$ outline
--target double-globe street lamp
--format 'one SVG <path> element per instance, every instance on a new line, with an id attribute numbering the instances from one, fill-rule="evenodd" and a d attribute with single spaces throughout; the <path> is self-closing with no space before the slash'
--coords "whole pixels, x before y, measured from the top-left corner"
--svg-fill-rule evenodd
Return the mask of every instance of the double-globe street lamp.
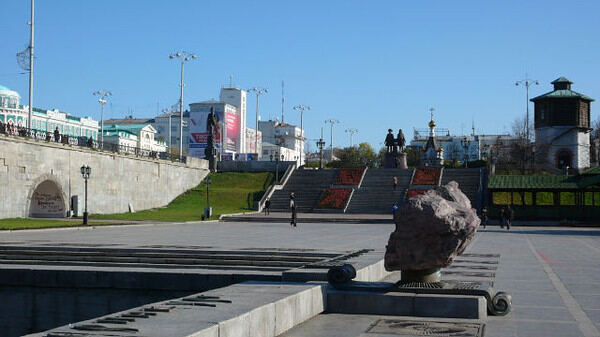
<path id="1" fill-rule="evenodd" d="M 84 205 L 83 221 L 83 225 L 87 225 L 88 223 L 88 209 L 87 205 L 88 187 L 88 180 L 91 174 L 91 167 L 86 165 L 83 165 L 80 169 L 83 178 L 85 182 Z"/>
<path id="2" fill-rule="evenodd" d="M 179 147 L 179 156 L 180 162 L 183 158 L 183 117 L 184 119 L 183 112 L 183 89 L 184 85 L 183 81 L 184 77 L 184 64 L 189 61 L 198 57 L 194 54 L 190 53 L 186 51 L 179 51 L 175 53 L 168 56 L 171 60 L 177 58 L 181 63 L 181 77 L 179 87 L 180 85 L 180 101 L 179 99 L 180 107 L 180 129 L 179 136 L 180 140 Z"/>
<path id="3" fill-rule="evenodd" d="M 333 130 L 334 124 L 339 124 L 340 122 L 339 120 L 333 119 L 328 119 L 330 120 L 325 120 L 325 123 L 330 123 L 330 151 L 331 149 L 330 157 L 330 161 L 333 161 Z"/>
<path id="4" fill-rule="evenodd" d="M 99 90 L 93 93 L 94 96 L 99 96 L 98 102 L 101 104 L 101 123 L 100 144 L 100 148 L 103 149 L 103 140 L 104 112 L 104 107 L 107 102 L 107 98 L 113 95 L 111 91 L 107 91 Z"/>
<path id="5" fill-rule="evenodd" d="M 269 92 L 267 88 L 262 88 L 254 87 L 247 90 L 249 92 L 254 92 L 256 95 L 256 120 L 255 141 L 255 150 L 257 154 L 257 160 L 260 155 L 258 147 L 258 134 L 259 128 L 258 124 L 259 120 L 259 99 L 260 95 L 265 94 Z"/>
<path id="6" fill-rule="evenodd" d="M 310 111 L 311 107 L 300 104 L 301 105 L 294 106 L 293 109 L 301 112 L 301 132 L 300 136 L 301 140 L 300 159 L 299 161 L 301 166 L 302 164 L 302 154 L 304 151 L 304 141 L 303 120 L 303 113 L 306 109 Z"/>
<path id="7" fill-rule="evenodd" d="M 529 79 L 527 73 L 525 79 L 514 82 L 516 86 L 522 85 L 526 87 L 526 111 L 525 132 L 525 136 L 528 142 L 529 140 L 530 142 L 529 125 L 529 87 L 532 85 L 539 85 L 539 82 L 536 80 Z"/>
<path id="8" fill-rule="evenodd" d="M 358 129 L 352 128 L 350 128 L 345 130 L 346 133 L 349 133 L 350 137 L 350 147 L 353 147 L 353 135 L 358 133 Z"/>

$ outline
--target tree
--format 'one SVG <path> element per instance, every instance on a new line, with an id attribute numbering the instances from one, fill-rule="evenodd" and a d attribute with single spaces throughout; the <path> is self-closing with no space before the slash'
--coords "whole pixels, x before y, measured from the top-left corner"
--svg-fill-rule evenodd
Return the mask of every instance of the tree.
<path id="1" fill-rule="evenodd" d="M 350 167 L 369 167 L 371 168 L 377 166 L 377 155 L 372 147 L 369 143 L 364 142 L 354 147 L 348 147 L 340 149 L 335 153 L 338 159 L 328 164 L 329 167 L 337 168 Z"/>

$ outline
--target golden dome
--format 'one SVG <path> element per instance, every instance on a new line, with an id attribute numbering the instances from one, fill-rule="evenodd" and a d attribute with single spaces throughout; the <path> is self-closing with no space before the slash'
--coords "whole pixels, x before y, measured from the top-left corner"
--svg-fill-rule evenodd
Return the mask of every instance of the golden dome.
<path id="1" fill-rule="evenodd" d="M 432 128 L 436 126 L 436 124 L 434 120 L 431 120 L 428 125 L 429 125 L 430 128 Z"/>

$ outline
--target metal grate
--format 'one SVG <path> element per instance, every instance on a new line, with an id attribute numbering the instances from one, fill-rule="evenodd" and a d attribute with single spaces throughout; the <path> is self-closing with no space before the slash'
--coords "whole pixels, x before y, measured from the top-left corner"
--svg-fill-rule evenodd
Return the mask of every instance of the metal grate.
<path id="1" fill-rule="evenodd" d="M 447 322 L 439 321 L 425 321 L 394 319 L 380 319 L 370 326 L 366 332 L 368 334 L 377 334 L 410 337 L 418 336 L 439 337 L 483 337 L 484 324 L 478 323 Z"/>

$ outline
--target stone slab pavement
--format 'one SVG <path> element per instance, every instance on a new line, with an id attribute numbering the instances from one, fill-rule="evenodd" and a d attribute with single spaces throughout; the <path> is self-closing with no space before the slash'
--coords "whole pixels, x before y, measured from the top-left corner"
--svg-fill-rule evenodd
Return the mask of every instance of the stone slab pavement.
<path id="1" fill-rule="evenodd" d="M 600 228 L 514 226 L 510 231 L 502 230 L 495 225 L 480 230 L 467 252 L 485 254 L 500 254 L 499 262 L 494 279 L 494 289 L 512 294 L 514 311 L 504 317 L 489 316 L 486 322 L 485 337 L 528 336 L 600 336 Z M 388 224 L 309 223 L 301 224 L 295 229 L 286 224 L 251 222 L 205 222 L 191 223 L 56 229 L 0 232 L 0 244 L 49 245 L 90 244 L 114 247 L 136 247 L 144 245 L 187 246 L 208 246 L 217 248 L 264 248 L 334 250 L 350 250 L 366 248 L 381 249 L 386 245 L 388 236 L 395 225 Z M 374 322 L 377 317 L 369 316 L 322 314 L 282 335 L 287 337 L 314 336 L 354 336 L 348 333 L 355 330 L 364 335 L 363 326 L 357 327 L 361 322 Z"/>

